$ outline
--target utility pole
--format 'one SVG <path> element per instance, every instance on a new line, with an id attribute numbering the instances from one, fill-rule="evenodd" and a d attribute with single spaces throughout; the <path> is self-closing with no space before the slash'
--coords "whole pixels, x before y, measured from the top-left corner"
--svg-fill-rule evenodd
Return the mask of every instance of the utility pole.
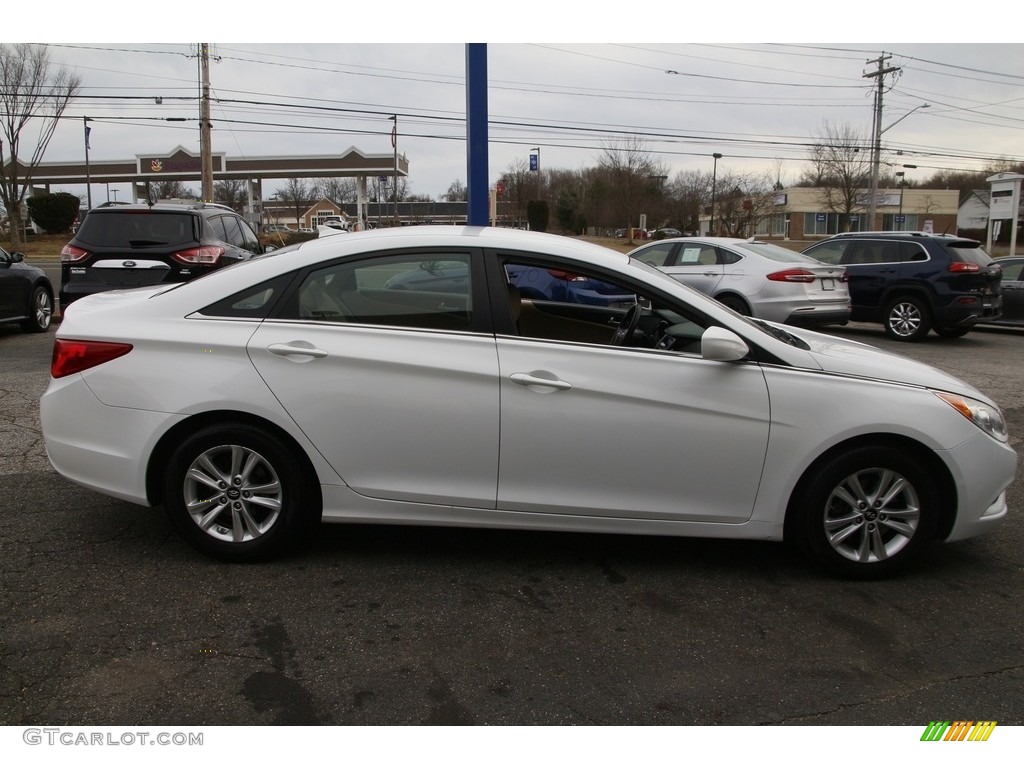
<path id="1" fill-rule="evenodd" d="M 201 180 L 201 199 L 205 202 L 213 202 L 214 198 L 213 183 L 213 171 L 211 141 L 210 103 L 209 48 L 209 44 L 199 44 L 199 56 L 201 87 L 200 145 L 202 173 Z"/>
<path id="2" fill-rule="evenodd" d="M 871 171 L 871 179 L 867 230 L 874 229 L 877 204 L 878 181 L 880 161 L 882 126 L 884 75 L 900 71 L 900 67 L 886 67 L 884 63 L 893 57 L 883 54 L 877 60 L 868 60 L 867 64 L 877 64 L 877 70 L 864 74 L 864 78 L 876 78 L 876 94 L 874 111 Z"/>

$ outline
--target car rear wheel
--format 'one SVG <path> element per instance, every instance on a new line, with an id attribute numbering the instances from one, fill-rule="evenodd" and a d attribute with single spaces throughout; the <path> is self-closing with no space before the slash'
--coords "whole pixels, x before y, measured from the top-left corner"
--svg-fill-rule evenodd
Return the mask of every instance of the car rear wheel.
<path id="1" fill-rule="evenodd" d="M 53 303 L 49 292 L 43 286 L 37 286 L 32 292 L 28 317 L 20 323 L 23 331 L 31 333 L 40 333 L 45 332 L 50 328 L 53 310 Z"/>
<path id="2" fill-rule="evenodd" d="M 912 560 L 932 535 L 939 515 L 939 500 L 926 468 L 913 456 L 888 446 L 868 446 L 858 448 L 834 458 L 814 472 L 813 478 L 794 499 L 790 509 L 789 531 L 811 558 L 835 573 L 853 578 L 876 578 L 892 575 Z"/>
<path id="3" fill-rule="evenodd" d="M 262 432 L 246 424 L 222 424 L 203 428 L 185 440 L 173 454 L 165 477 L 164 504 L 171 521 L 187 542 L 204 553 L 220 559 L 239 562 L 266 559 L 300 538 L 321 515 L 317 499 L 309 491 L 316 481 L 287 451 L 285 447 Z"/>
<path id="4" fill-rule="evenodd" d="M 898 299 L 890 303 L 885 314 L 885 330 L 890 337 L 900 341 L 919 341 L 926 337 L 931 327 L 931 319 L 930 312 L 925 302 L 917 297 L 907 296 Z"/>

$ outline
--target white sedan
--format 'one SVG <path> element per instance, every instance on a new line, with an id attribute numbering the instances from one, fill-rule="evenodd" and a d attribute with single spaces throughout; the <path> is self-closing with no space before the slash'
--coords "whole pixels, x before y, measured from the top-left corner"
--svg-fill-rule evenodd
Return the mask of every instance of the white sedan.
<path id="1" fill-rule="evenodd" d="M 323 521 L 498 527 L 796 541 L 809 556 L 833 571 L 856 577 L 884 576 L 905 565 L 930 539 L 958 540 L 992 529 L 1003 517 L 1016 462 L 998 406 L 975 388 L 934 368 L 862 344 L 743 317 L 639 260 L 570 238 L 504 229 L 417 226 L 312 240 L 183 284 L 102 293 L 74 302 L 58 329 L 49 387 L 40 404 L 49 460 L 62 475 L 88 488 L 145 506 L 162 505 L 184 538 L 209 555 L 234 561 L 269 557 Z M 526 267 L 566 280 L 600 280 L 637 299 L 626 307 L 524 299 L 508 276 Z"/>

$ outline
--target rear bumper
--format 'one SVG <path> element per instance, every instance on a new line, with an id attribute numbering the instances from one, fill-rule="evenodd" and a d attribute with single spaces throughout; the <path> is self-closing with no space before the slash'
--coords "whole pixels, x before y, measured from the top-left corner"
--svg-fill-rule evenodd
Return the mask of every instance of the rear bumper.
<path id="1" fill-rule="evenodd" d="M 935 308 L 934 324 L 939 327 L 968 327 L 978 323 L 998 319 L 1002 314 L 1002 297 L 971 297 L 960 297 L 956 302 L 946 306 Z"/>

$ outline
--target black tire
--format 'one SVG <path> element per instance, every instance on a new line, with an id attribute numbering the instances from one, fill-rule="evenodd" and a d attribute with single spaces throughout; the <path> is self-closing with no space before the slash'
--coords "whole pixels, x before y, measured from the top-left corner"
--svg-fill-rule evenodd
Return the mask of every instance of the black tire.
<path id="1" fill-rule="evenodd" d="M 964 336 L 969 333 L 972 329 L 971 327 L 936 327 L 934 330 L 937 335 L 943 338 L 959 338 Z"/>
<path id="2" fill-rule="evenodd" d="M 810 558 L 832 572 L 846 577 L 866 579 L 887 577 L 901 570 L 917 556 L 922 548 L 933 536 L 940 514 L 939 499 L 926 467 L 917 459 L 904 451 L 884 446 L 864 446 L 840 455 L 813 470 L 809 480 L 793 497 L 788 511 L 787 532 Z"/>
<path id="3" fill-rule="evenodd" d="M 28 317 L 19 324 L 23 332 L 34 333 L 42 333 L 50 330 L 53 311 L 53 298 L 44 286 L 36 286 L 31 293 Z"/>
<path id="4" fill-rule="evenodd" d="M 317 480 L 306 467 L 291 456 L 285 446 L 254 427 L 242 424 L 220 424 L 206 427 L 185 439 L 172 455 L 165 474 L 164 507 L 173 525 L 190 545 L 212 557 L 233 562 L 245 562 L 269 559 L 305 536 L 320 518 L 319 495 L 311 490 L 316 488 Z"/>
<path id="5" fill-rule="evenodd" d="M 887 306 L 883 320 L 886 332 L 889 337 L 899 341 L 915 342 L 924 339 L 931 328 L 932 323 L 930 309 L 924 300 L 915 296 L 902 296 L 893 301 Z"/>
<path id="6" fill-rule="evenodd" d="M 749 306 L 742 298 L 734 294 L 729 294 L 716 298 L 720 303 L 740 314 L 748 317 L 752 314 Z"/>

